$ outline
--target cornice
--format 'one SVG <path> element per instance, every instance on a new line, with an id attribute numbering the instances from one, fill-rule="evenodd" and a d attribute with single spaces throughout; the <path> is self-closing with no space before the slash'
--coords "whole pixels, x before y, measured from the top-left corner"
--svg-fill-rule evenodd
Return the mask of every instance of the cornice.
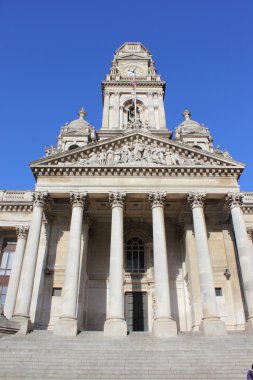
<path id="1" fill-rule="evenodd" d="M 122 176 L 120 177 L 136 176 L 151 177 L 149 176 L 166 177 L 230 177 L 239 178 L 242 172 L 243 168 L 237 168 L 213 166 L 209 167 L 197 165 L 193 167 L 178 165 L 171 166 L 169 167 L 164 165 L 156 166 L 133 166 L 131 167 L 126 165 L 116 166 L 111 166 L 107 165 L 101 166 L 61 166 L 51 165 L 47 167 L 39 166 L 31 168 L 35 176 L 75 176 Z"/>
<path id="2" fill-rule="evenodd" d="M 104 89 L 106 87 L 127 87 L 132 88 L 132 81 L 122 80 L 111 80 L 109 81 L 102 81 L 102 89 Z M 137 79 L 136 83 L 136 87 L 157 87 L 165 89 L 166 85 L 166 82 L 164 81 L 154 81 L 156 80 L 150 81 L 138 81 Z"/>

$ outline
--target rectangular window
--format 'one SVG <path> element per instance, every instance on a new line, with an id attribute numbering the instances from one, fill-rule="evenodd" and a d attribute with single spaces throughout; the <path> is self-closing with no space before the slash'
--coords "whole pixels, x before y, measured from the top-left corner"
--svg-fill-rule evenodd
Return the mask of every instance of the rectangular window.
<path id="1" fill-rule="evenodd" d="M 222 296 L 223 295 L 222 292 L 222 288 L 218 287 L 216 289 L 215 287 L 215 292 L 216 296 Z"/>
<path id="2" fill-rule="evenodd" d="M 52 292 L 52 296 L 61 296 L 62 288 L 54 287 L 53 286 Z"/>
<path id="3" fill-rule="evenodd" d="M 10 276 L 11 271 L 16 247 L 16 243 L 15 239 L 9 238 L 11 239 L 6 239 L 4 240 L 3 249 L 1 253 L 0 260 L 0 276 Z"/>
<path id="4" fill-rule="evenodd" d="M 7 286 L 5 285 L 0 285 L 0 304 L 3 305 L 4 305 L 6 297 L 7 291 Z"/>

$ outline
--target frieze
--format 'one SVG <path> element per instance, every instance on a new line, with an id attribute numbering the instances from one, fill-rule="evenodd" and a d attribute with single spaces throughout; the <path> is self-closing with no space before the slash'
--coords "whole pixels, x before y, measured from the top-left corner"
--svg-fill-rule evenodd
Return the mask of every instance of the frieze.
<path id="1" fill-rule="evenodd" d="M 33 208 L 32 204 L 0 204 L 0 211 L 3 212 L 32 212 Z"/>
<path id="2" fill-rule="evenodd" d="M 210 163 L 200 158 L 190 157 L 186 157 L 176 152 L 172 149 L 166 146 L 159 146 L 156 142 L 150 143 L 137 138 L 135 141 L 125 141 L 122 145 L 112 146 L 98 150 L 93 150 L 86 152 L 88 153 L 83 152 L 82 157 L 79 157 L 76 162 L 58 162 L 58 166 L 63 166 L 67 165 L 74 166 L 93 166 L 97 165 L 101 166 L 105 165 L 110 166 L 118 165 L 123 166 L 127 164 L 127 166 L 139 166 L 137 165 L 145 166 L 164 165 L 168 166 L 179 165 L 210 165 Z M 217 163 L 211 162 L 212 165 Z"/>

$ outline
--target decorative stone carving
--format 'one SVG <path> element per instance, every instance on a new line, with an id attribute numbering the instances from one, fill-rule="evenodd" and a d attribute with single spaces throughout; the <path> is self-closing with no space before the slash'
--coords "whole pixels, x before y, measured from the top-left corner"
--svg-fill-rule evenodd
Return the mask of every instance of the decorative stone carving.
<path id="1" fill-rule="evenodd" d="M 88 195 L 86 192 L 82 193 L 76 192 L 71 192 L 70 195 L 70 202 L 72 206 L 72 208 L 75 207 L 81 207 L 86 210 L 88 206 Z"/>
<path id="2" fill-rule="evenodd" d="M 48 193 L 46 192 L 36 192 L 34 193 L 33 194 L 33 206 L 42 207 L 42 208 L 44 207 L 48 197 Z"/>
<path id="3" fill-rule="evenodd" d="M 246 228 L 249 239 L 253 241 L 253 227 L 248 227 Z"/>
<path id="4" fill-rule="evenodd" d="M 22 225 L 20 226 L 16 226 L 16 234 L 18 239 L 26 239 L 29 231 L 29 226 Z"/>
<path id="5" fill-rule="evenodd" d="M 126 197 L 126 193 L 114 192 L 110 192 L 109 195 L 109 200 L 111 207 L 119 206 L 120 207 L 124 207 L 124 205 Z"/>
<path id="6" fill-rule="evenodd" d="M 191 207 L 191 208 L 198 207 L 203 207 L 204 205 L 205 199 L 206 197 L 206 193 L 200 193 L 190 192 L 188 195 L 188 196 L 187 200 Z"/>
<path id="7" fill-rule="evenodd" d="M 228 193 L 226 197 L 226 200 L 227 204 L 231 210 L 234 207 L 240 207 L 243 203 L 244 194 L 240 193 Z"/>
<path id="8" fill-rule="evenodd" d="M 164 207 L 166 200 L 166 193 L 159 193 L 161 192 L 154 193 L 150 192 L 152 193 L 149 193 L 149 201 L 152 208 L 157 207 Z"/>
<path id="9" fill-rule="evenodd" d="M 63 163 L 59 162 L 58 165 L 72 165 L 70 166 L 81 165 L 123 165 L 125 164 L 133 166 L 138 165 L 166 165 L 170 166 L 179 165 L 211 165 L 215 163 L 211 162 L 205 162 L 204 160 L 191 157 L 184 157 L 167 146 L 161 146 L 155 141 L 151 143 L 148 140 L 144 141 L 138 138 L 133 141 L 125 141 L 119 146 L 111 146 L 106 149 L 103 147 L 98 150 L 90 151 L 76 162 Z M 149 128 L 149 126 L 145 124 L 144 128 Z"/>

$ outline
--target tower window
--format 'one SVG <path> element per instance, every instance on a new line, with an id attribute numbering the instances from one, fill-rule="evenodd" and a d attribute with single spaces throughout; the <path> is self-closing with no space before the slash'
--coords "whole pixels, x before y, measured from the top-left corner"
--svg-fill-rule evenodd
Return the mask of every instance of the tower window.
<path id="1" fill-rule="evenodd" d="M 222 292 L 222 288 L 221 287 L 217 287 L 216 289 L 215 287 L 215 292 L 216 296 L 222 296 L 223 295 Z"/>
<path id="2" fill-rule="evenodd" d="M 128 240 L 127 244 L 126 253 L 126 271 L 132 273 L 144 273 L 145 271 L 144 249 L 144 244 L 142 240 L 137 237 Z"/>

